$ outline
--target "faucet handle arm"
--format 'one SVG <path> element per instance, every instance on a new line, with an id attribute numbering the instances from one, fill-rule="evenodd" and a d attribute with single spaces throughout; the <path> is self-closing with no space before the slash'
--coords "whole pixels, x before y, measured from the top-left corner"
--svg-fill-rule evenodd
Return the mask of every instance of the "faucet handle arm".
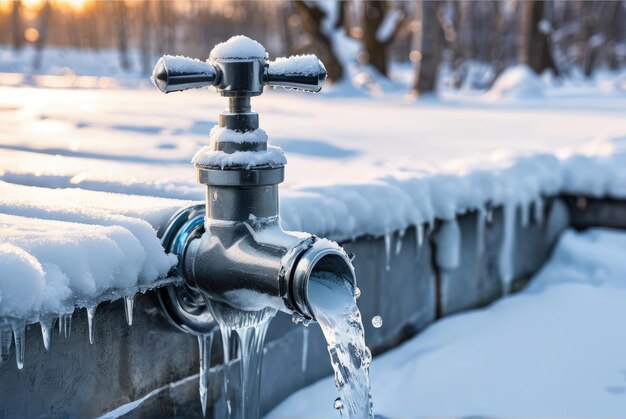
<path id="1" fill-rule="evenodd" d="M 327 74 L 326 70 L 322 62 L 314 55 L 297 55 L 295 56 L 278 58 L 268 63 L 265 75 L 266 83 L 271 86 L 278 86 L 286 88 L 292 88 L 310 92 L 319 92 L 326 78 Z"/>
<path id="2" fill-rule="evenodd" d="M 164 93 L 187 90 L 188 89 L 212 86 L 218 83 L 219 75 L 218 71 L 214 65 L 200 60 L 181 56 L 165 55 L 159 59 L 154 68 L 151 80 L 159 90 Z"/>

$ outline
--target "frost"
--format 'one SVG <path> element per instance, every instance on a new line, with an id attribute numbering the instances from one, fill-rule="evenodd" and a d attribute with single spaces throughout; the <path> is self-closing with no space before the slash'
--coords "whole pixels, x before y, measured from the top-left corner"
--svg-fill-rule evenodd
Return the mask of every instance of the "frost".
<path id="1" fill-rule="evenodd" d="M 242 35 L 230 37 L 227 41 L 217 44 L 210 53 L 210 60 L 225 59 L 266 58 L 267 53 L 262 45 L 258 42 Z"/>
<path id="2" fill-rule="evenodd" d="M 267 142 L 268 138 L 267 133 L 263 130 L 259 128 L 252 131 L 245 131 L 243 132 L 222 127 L 215 125 L 210 132 L 210 144 L 214 145 L 214 144 L 222 142 L 243 143 L 260 143 Z"/>
<path id="3" fill-rule="evenodd" d="M 194 155 L 192 161 L 196 166 L 213 167 L 217 167 L 221 169 L 228 167 L 244 167 L 248 169 L 255 167 L 276 166 L 285 165 L 287 162 L 284 153 L 280 147 L 268 145 L 266 151 L 239 151 L 232 153 L 228 153 L 214 150 L 212 146 L 205 146 Z"/>

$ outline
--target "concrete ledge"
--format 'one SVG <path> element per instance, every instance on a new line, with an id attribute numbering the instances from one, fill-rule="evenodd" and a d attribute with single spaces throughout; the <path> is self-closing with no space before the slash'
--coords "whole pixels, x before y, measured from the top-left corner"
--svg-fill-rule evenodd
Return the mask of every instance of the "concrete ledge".
<path id="1" fill-rule="evenodd" d="M 97 416 L 150 394 L 125 417 L 191 417 L 201 415 L 197 386 L 198 357 L 197 338 L 174 331 L 161 316 L 154 294 L 137 296 L 134 326 L 128 327 L 125 322 L 123 305 L 119 301 L 98 306 L 94 345 L 89 345 L 85 310 L 75 313 L 70 339 L 54 335 L 50 354 L 44 351 L 38 325 L 30 326 L 27 331 L 26 365 L 22 371 L 16 369 L 14 359 L 0 366 L 0 417 L 48 416 L 67 417 Z M 423 244 L 418 246 L 415 227 L 391 236 L 390 270 L 386 270 L 385 239 L 378 237 L 363 237 L 343 244 L 347 251 L 356 253 L 355 266 L 362 294 L 359 300 L 368 343 L 375 354 L 396 346 L 425 328 L 439 317 L 488 304 L 502 295 L 499 258 L 503 237 L 503 210 L 497 207 L 481 238 L 477 212 L 471 212 L 458 217 L 461 234 L 459 268 L 440 270 L 433 261 L 436 248 L 434 237 L 442 223 L 425 235 Z M 318 327 L 294 325 L 289 316 L 279 313 L 268 331 L 262 379 L 262 409 L 265 413 L 290 394 L 331 373 L 325 342 Z M 517 216 L 513 267 L 516 287 L 521 286 L 546 260 L 559 234 L 569 225 L 568 208 L 560 199 L 547 200 L 543 218 L 522 226 Z M 220 338 L 215 337 L 211 375 L 210 416 L 218 418 L 224 415 Z M 382 328 L 373 328 L 370 318 L 381 315 L 384 321 Z M 572 217 L 576 226 L 595 222 L 591 218 Z M 230 374 L 237 374 L 238 364 L 234 362 Z M 606 211 L 601 207 L 592 211 Z"/>

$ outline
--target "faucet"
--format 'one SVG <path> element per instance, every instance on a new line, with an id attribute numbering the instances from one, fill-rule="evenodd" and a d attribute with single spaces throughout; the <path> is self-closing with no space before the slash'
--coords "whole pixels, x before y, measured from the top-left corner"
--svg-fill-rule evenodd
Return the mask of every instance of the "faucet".
<path id="1" fill-rule="evenodd" d="M 308 296 L 309 279 L 317 273 L 328 272 L 346 281 L 355 291 L 356 280 L 351 258 L 335 242 L 306 233 L 284 231 L 280 222 L 278 184 L 284 180 L 285 160 L 281 150 L 268 144 L 265 132 L 259 128 L 259 115 L 251 109 L 251 98 L 262 94 L 265 86 L 281 87 L 309 92 L 319 92 L 326 77 L 326 71 L 322 63 L 313 55 L 279 58 L 270 62 L 264 48 L 257 42 L 241 35 L 215 46 L 207 62 L 178 56 L 163 56 L 154 67 L 153 82 L 164 93 L 211 87 L 228 100 L 228 108 L 220 114 L 219 123 L 211 132 L 209 144 L 197 153 L 194 160 L 199 182 L 206 185 L 206 203 L 180 210 L 160 233 L 166 250 L 177 255 L 180 260 L 175 272 L 182 280 L 182 285 L 169 287 L 159 293 L 161 305 L 169 321 L 181 330 L 199 335 L 206 334 L 215 327 L 213 305 L 223 305 L 245 312 L 257 312 L 269 307 L 291 314 L 295 321 L 316 321 Z"/>

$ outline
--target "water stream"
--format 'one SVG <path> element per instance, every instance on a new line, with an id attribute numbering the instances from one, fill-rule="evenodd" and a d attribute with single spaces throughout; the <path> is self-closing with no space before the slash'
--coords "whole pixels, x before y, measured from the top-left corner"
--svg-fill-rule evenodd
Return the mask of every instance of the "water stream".
<path id="1" fill-rule="evenodd" d="M 266 333 L 270 322 L 277 312 L 275 308 L 268 307 L 259 311 L 243 311 L 212 300 L 209 305 L 215 319 L 220 326 L 224 357 L 224 392 L 227 408 L 226 416 L 230 419 L 237 419 L 256 418 L 260 417 L 260 385 L 263 351 Z M 228 380 L 233 352 L 233 336 L 236 336 L 240 361 L 238 394 L 234 394 Z"/>
<path id="2" fill-rule="evenodd" d="M 373 418 L 369 376 L 369 366 L 371 362 L 371 354 L 364 341 L 364 331 L 360 313 L 357 307 L 351 286 L 344 279 L 327 272 L 318 272 L 311 275 L 309 286 L 309 299 L 315 315 L 328 344 L 328 350 L 335 375 L 335 383 L 340 396 L 334 403 L 335 408 L 339 409 L 342 415 L 350 419 Z"/>

